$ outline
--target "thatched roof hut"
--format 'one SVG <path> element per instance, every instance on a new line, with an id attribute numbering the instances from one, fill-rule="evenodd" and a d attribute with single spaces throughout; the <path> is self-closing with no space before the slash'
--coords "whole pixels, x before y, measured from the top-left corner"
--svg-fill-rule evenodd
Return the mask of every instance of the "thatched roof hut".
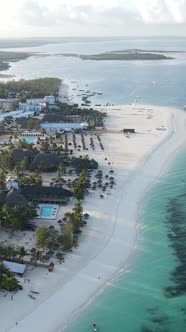
<path id="1" fill-rule="evenodd" d="M 27 159 L 29 163 L 33 161 L 37 154 L 37 151 L 31 150 L 24 150 L 20 149 L 16 149 L 12 151 L 11 157 L 14 163 L 17 164 L 21 163 L 25 158 Z"/>
<path id="2" fill-rule="evenodd" d="M 29 201 L 41 202 L 46 203 L 65 204 L 67 203 L 69 199 L 72 195 L 72 192 L 63 188 L 55 187 L 34 186 L 25 186 L 25 187 L 21 189 L 21 192 L 28 200 Z"/>
<path id="3" fill-rule="evenodd" d="M 82 167 L 84 163 L 84 160 L 80 158 L 75 158 L 71 159 L 70 163 L 71 167 L 73 167 L 78 169 Z M 91 159 L 87 161 L 87 168 L 90 169 L 97 169 L 98 167 L 98 163 L 93 159 Z"/>
<path id="4" fill-rule="evenodd" d="M 12 189 L 11 192 L 10 190 L 6 196 L 5 201 L 5 205 L 6 205 L 11 208 L 12 207 L 17 206 L 28 207 L 29 205 L 27 199 L 21 194 L 16 190 Z"/>
<path id="5" fill-rule="evenodd" d="M 35 158 L 32 162 L 30 166 L 30 171 L 34 171 L 41 168 L 43 172 L 44 171 L 52 171 L 57 170 L 59 166 L 61 161 L 59 156 L 54 152 L 50 153 L 41 153 L 37 154 Z"/>

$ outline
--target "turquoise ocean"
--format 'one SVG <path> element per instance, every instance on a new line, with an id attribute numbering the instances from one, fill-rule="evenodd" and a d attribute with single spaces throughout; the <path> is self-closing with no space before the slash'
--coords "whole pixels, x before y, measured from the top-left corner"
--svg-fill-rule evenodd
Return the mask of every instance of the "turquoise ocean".
<path id="1" fill-rule="evenodd" d="M 186 332 L 186 326 L 186 147 L 174 154 L 174 159 L 167 162 L 158 183 L 151 188 L 143 204 L 140 214 L 140 228 L 138 245 L 126 270 L 119 274 L 74 320 L 67 328 L 66 332 L 86 332 L 91 331 L 91 324 L 96 321 L 99 332 Z M 138 95 L 138 102 L 182 108 L 186 101 L 186 53 L 180 53 L 176 55 L 176 60 L 156 62 L 151 61 L 147 62 L 140 61 L 130 62 L 115 61 L 107 62 L 84 61 L 74 58 L 65 58 L 54 54 L 71 52 L 81 54 L 89 54 L 129 48 L 179 50 L 186 51 L 186 39 L 182 38 L 156 39 L 133 39 L 127 39 L 104 41 L 74 41 L 52 45 L 47 45 L 23 50 L 49 53 L 51 57 L 33 57 L 15 64 L 6 74 L 13 74 L 17 78 L 28 78 L 50 76 L 62 77 L 69 87 L 68 92 L 72 101 L 78 101 L 77 92 L 73 89 L 75 84 L 80 88 L 98 91 L 103 94 L 92 98 L 92 103 L 110 103 L 119 104 L 132 103 Z"/>
<path id="2" fill-rule="evenodd" d="M 165 168 L 158 184 L 152 188 L 146 198 L 140 214 L 141 231 L 139 237 L 137 249 L 126 271 L 121 274 L 105 288 L 105 290 L 93 300 L 67 329 L 68 332 L 88 332 L 91 328 L 90 323 L 95 321 L 98 326 L 98 331 L 117 332 L 182 332 L 186 331 L 186 148 L 177 153 L 174 160 L 169 162 Z"/>

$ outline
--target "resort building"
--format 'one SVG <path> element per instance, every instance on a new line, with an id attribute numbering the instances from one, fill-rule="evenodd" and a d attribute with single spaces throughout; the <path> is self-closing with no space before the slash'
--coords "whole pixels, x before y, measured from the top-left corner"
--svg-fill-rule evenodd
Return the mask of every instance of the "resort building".
<path id="1" fill-rule="evenodd" d="M 28 208 L 29 206 L 27 199 L 21 194 L 19 190 L 12 189 L 12 190 L 7 193 L 6 192 L 6 196 L 4 200 L 4 204 L 11 208 L 15 206 L 19 206 L 21 207 Z"/>
<path id="2" fill-rule="evenodd" d="M 36 105 L 40 103 L 43 103 L 44 102 L 43 98 L 31 98 L 26 100 L 26 104 L 32 105 Z"/>
<path id="3" fill-rule="evenodd" d="M 46 104 L 47 103 L 41 102 L 37 104 L 26 103 L 28 102 L 24 103 L 19 103 L 19 111 L 28 112 L 39 112 L 44 108 L 46 108 Z"/>
<path id="4" fill-rule="evenodd" d="M 23 195 L 29 202 L 40 203 L 57 204 L 62 205 L 67 204 L 69 200 L 72 195 L 71 191 L 58 187 L 51 187 L 33 186 L 28 186 L 21 189 L 22 196 Z"/>
<path id="5" fill-rule="evenodd" d="M 72 131 L 76 129 L 84 130 L 88 129 L 89 126 L 88 123 L 84 123 L 68 122 L 70 123 L 64 122 L 54 123 L 44 122 L 46 123 L 41 123 L 41 128 L 46 130 L 48 132 L 52 131 L 53 132 L 57 132 L 68 131 L 68 132 Z"/>
<path id="6" fill-rule="evenodd" d="M 46 96 L 44 97 L 44 101 L 50 105 L 54 105 L 55 103 L 55 97 L 51 95 L 52 96 Z"/>
<path id="7" fill-rule="evenodd" d="M 21 278 L 24 274 L 26 270 L 26 266 L 27 265 L 18 263 L 7 261 L 3 261 L 3 265 L 11 272 L 15 274 L 17 274 L 21 276 Z"/>
<path id="8" fill-rule="evenodd" d="M 18 104 L 18 100 L 14 98 L 10 99 L 0 99 L 0 109 L 1 113 L 6 112 L 7 112 L 15 110 Z"/>
<path id="9" fill-rule="evenodd" d="M 54 152 L 48 153 L 47 153 L 42 152 L 38 153 L 30 165 L 29 169 L 31 170 L 29 171 L 35 171 L 39 169 L 43 171 L 53 171 L 57 170 L 60 164 L 61 160 L 59 156 Z"/>
<path id="10" fill-rule="evenodd" d="M 25 158 L 27 159 L 30 164 L 35 158 L 37 154 L 37 152 L 33 150 L 26 150 L 18 149 L 14 149 L 11 155 L 11 157 L 14 163 L 17 164 L 21 163 Z"/>

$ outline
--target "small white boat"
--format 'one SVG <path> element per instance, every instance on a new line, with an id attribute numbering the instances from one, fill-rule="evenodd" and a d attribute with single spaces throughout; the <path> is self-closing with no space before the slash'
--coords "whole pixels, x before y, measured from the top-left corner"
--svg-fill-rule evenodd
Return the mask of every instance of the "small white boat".
<path id="1" fill-rule="evenodd" d="M 92 326 L 93 331 L 97 331 L 97 327 L 95 323 L 93 323 Z"/>

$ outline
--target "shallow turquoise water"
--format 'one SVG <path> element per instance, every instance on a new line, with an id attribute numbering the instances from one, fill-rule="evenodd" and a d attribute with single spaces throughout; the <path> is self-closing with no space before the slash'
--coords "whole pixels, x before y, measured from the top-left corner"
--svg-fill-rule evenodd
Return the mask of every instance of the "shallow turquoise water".
<path id="1" fill-rule="evenodd" d="M 21 140 L 24 141 L 29 144 L 33 144 L 36 143 L 36 138 L 31 136 L 26 136 L 28 137 L 21 137 Z"/>
<path id="2" fill-rule="evenodd" d="M 40 209 L 39 213 L 39 217 L 44 218 L 44 217 L 48 218 L 52 217 L 52 212 L 53 214 L 54 208 L 55 206 L 50 205 L 46 206 L 43 205 Z"/>
<path id="3" fill-rule="evenodd" d="M 176 155 L 174 160 L 166 166 L 158 184 L 151 189 L 145 201 L 145 205 L 142 210 L 140 217 L 141 229 L 137 249 L 131 262 L 126 271 L 114 281 L 87 307 L 67 329 L 68 332 L 85 332 L 91 331 L 91 323 L 96 322 L 98 326 L 98 331 L 117 332 L 182 332 L 186 331 L 186 252 L 185 248 L 186 244 L 186 155 L 186 148 Z M 170 291 L 165 293 L 165 287 L 173 286 L 173 291 L 178 295 L 182 292 L 181 296 L 170 297 Z M 176 273 L 174 280 L 171 280 L 172 274 L 177 266 L 182 266 L 181 272 Z M 179 238 L 179 226 L 182 234 Z"/>

